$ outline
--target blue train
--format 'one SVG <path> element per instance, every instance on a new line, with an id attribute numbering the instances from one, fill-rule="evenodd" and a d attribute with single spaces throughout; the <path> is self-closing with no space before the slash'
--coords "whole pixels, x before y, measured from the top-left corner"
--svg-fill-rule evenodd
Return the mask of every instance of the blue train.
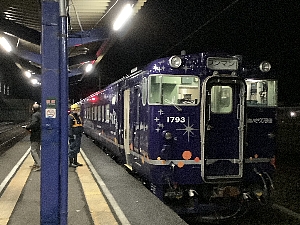
<path id="1" fill-rule="evenodd" d="M 270 201 L 270 194 L 273 186 L 272 179 L 275 169 L 277 89 L 277 81 L 269 71 L 271 67 L 269 63 L 265 61 L 257 65 L 251 64 L 244 65 L 242 56 L 219 53 L 200 53 L 187 55 L 177 55 L 167 58 L 161 58 L 153 61 L 141 69 L 136 68 L 127 76 L 113 83 L 104 89 L 93 94 L 79 102 L 82 108 L 85 134 L 98 142 L 121 161 L 125 166 L 145 180 L 151 192 L 181 215 L 190 214 L 200 215 L 204 220 L 225 219 L 241 215 L 252 205 L 268 205 Z"/>

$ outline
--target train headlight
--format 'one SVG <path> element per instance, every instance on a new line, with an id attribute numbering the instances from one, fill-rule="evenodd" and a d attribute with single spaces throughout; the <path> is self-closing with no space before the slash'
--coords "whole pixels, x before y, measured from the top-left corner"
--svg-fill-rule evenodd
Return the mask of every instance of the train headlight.
<path id="1" fill-rule="evenodd" d="M 162 134 L 165 139 L 168 140 L 172 139 L 172 136 L 171 132 L 167 131 L 163 131 Z"/>
<path id="2" fill-rule="evenodd" d="M 169 59 L 169 63 L 172 68 L 179 68 L 181 66 L 182 62 L 181 58 L 178 56 L 173 56 Z"/>
<path id="3" fill-rule="evenodd" d="M 290 117 L 296 117 L 297 115 L 298 114 L 294 111 L 290 111 Z"/>
<path id="4" fill-rule="evenodd" d="M 271 64 L 269 62 L 265 61 L 263 61 L 260 65 L 259 67 L 262 72 L 269 72 L 271 68 Z"/>

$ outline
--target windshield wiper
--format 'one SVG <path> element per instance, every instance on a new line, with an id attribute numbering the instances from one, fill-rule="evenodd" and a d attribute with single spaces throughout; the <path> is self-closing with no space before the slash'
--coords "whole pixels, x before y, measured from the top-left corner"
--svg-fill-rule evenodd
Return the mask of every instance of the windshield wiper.
<path id="1" fill-rule="evenodd" d="M 181 108 L 175 104 L 175 103 L 170 101 L 167 99 L 164 100 L 164 101 L 169 104 L 173 105 L 178 111 L 182 111 L 182 108 Z"/>

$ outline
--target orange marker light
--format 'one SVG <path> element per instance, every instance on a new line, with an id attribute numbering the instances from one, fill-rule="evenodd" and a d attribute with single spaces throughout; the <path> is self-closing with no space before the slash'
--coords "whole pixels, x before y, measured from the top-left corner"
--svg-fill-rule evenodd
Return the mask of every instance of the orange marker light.
<path id="1" fill-rule="evenodd" d="M 187 160 L 191 159 L 192 155 L 191 151 L 187 150 L 183 152 L 182 155 L 183 159 Z"/>
<path id="2" fill-rule="evenodd" d="M 195 162 L 199 162 L 200 160 L 199 156 L 198 158 L 197 156 L 194 160 Z"/>
<path id="3" fill-rule="evenodd" d="M 181 168 L 184 166 L 184 162 L 180 161 L 180 163 L 179 161 L 177 165 L 180 169 Z"/>

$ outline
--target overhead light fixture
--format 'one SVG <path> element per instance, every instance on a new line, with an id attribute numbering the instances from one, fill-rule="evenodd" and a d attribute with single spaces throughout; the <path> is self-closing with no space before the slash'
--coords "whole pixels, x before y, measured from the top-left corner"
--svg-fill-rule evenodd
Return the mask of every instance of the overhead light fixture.
<path id="1" fill-rule="evenodd" d="M 31 82 L 34 86 L 38 86 L 42 84 L 37 80 L 39 79 L 34 78 L 32 80 L 31 78 Z"/>
<path id="2" fill-rule="evenodd" d="M 90 63 L 88 63 L 85 68 L 85 72 L 88 73 L 92 71 L 93 69 L 93 65 Z"/>
<path id="3" fill-rule="evenodd" d="M 94 65 L 93 65 L 95 61 L 95 60 L 91 61 L 88 61 L 81 64 L 77 69 L 77 70 L 81 69 L 79 70 L 83 73 L 82 74 L 81 78 L 77 81 L 81 81 L 85 75 L 87 75 L 91 73 L 94 69 Z"/>
<path id="4" fill-rule="evenodd" d="M 5 37 L 1 37 L 0 40 L 0 44 L 5 51 L 10 52 L 12 51 L 12 48 L 8 41 L 7 41 Z"/>
<path id="5" fill-rule="evenodd" d="M 37 79 L 33 79 L 31 80 L 32 84 L 37 84 L 38 82 L 38 80 Z"/>
<path id="6" fill-rule="evenodd" d="M 30 71 L 25 71 L 24 74 L 27 78 L 31 78 L 31 74 L 32 75 Z"/>
<path id="7" fill-rule="evenodd" d="M 125 23 L 129 19 L 133 12 L 133 9 L 131 4 L 126 4 L 115 21 L 113 27 L 114 30 L 116 31 L 120 29 Z"/>

